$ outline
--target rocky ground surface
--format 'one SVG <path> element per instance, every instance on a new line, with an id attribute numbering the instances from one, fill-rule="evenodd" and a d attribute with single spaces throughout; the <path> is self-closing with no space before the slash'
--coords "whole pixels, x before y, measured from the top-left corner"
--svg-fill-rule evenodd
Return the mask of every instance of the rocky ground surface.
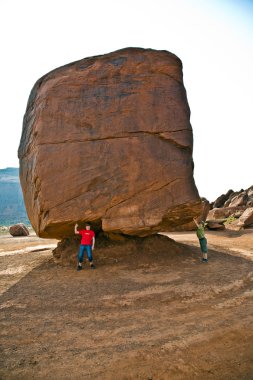
<path id="1" fill-rule="evenodd" d="M 207 228 L 212 230 L 223 229 L 225 228 L 234 231 L 240 231 L 244 229 L 249 227 L 253 228 L 253 185 L 246 190 L 242 189 L 240 191 L 234 192 L 233 190 L 229 190 L 226 194 L 223 194 L 216 199 L 216 201 L 209 205 L 211 209 L 209 212 L 205 220 L 203 217 L 202 219 L 207 221 Z"/>
<path id="2" fill-rule="evenodd" d="M 253 229 L 240 232 L 227 231 L 207 232 L 209 247 L 209 263 L 202 265 L 197 241 L 194 232 L 168 234 L 169 236 L 182 243 L 180 252 L 133 253 L 124 251 L 123 247 L 116 253 L 106 251 L 98 256 L 94 250 L 96 269 L 92 270 L 87 267 L 78 273 L 72 268 L 54 264 L 51 251 L 57 241 L 40 239 L 33 235 L 21 238 L 16 238 L 0 235 L 0 281 L 1 292 L 0 301 L 1 333 L 0 379 L 154 379 L 253 379 Z"/>

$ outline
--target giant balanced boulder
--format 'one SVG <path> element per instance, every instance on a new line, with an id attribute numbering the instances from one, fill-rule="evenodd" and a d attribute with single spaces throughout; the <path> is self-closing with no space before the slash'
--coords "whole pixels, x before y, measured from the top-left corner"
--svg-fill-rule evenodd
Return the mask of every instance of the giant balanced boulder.
<path id="1" fill-rule="evenodd" d="M 193 139 L 189 108 L 185 89 L 183 84 L 182 65 L 180 59 L 170 52 L 136 48 L 127 48 L 109 54 L 84 59 L 53 70 L 37 81 L 31 92 L 24 118 L 22 135 L 19 148 L 20 170 L 20 178 L 27 210 L 32 226 L 40 237 L 63 238 L 73 235 L 74 224 L 89 221 L 95 229 L 102 230 L 112 236 L 118 234 L 144 236 L 185 224 L 200 213 L 201 203 L 193 177 L 192 143 Z"/>

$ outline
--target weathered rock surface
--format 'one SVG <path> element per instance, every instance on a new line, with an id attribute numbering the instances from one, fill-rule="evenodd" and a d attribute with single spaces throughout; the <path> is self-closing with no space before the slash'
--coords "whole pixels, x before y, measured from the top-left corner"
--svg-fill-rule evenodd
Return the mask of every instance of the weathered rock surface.
<path id="1" fill-rule="evenodd" d="M 239 190 L 241 191 L 234 192 L 233 190 L 229 190 L 226 194 L 223 194 L 216 199 L 213 203 L 213 207 L 211 208 L 228 208 L 226 207 L 248 206 L 252 201 L 253 203 L 253 186 L 252 186 L 245 190 L 243 189 Z"/>
<path id="2" fill-rule="evenodd" d="M 253 225 L 253 207 L 249 208 L 247 208 L 238 219 L 234 220 L 232 223 L 228 224 L 226 228 L 229 229 L 233 230 L 237 230 L 237 231 L 250 226 Z"/>
<path id="3" fill-rule="evenodd" d="M 22 223 L 18 223 L 18 224 L 13 225 L 9 227 L 9 233 L 13 236 L 27 236 L 29 235 L 29 231 L 26 226 Z"/>
<path id="4" fill-rule="evenodd" d="M 230 195 L 234 193 L 233 190 L 229 190 L 226 194 L 223 194 L 217 198 L 213 204 L 213 208 L 218 208 L 223 207 L 225 202 L 229 199 Z"/>
<path id="5" fill-rule="evenodd" d="M 206 227 L 211 230 L 221 230 L 225 229 L 225 227 L 223 223 L 219 223 L 210 221 L 208 222 L 207 223 Z"/>
<path id="6" fill-rule="evenodd" d="M 219 208 L 215 208 L 209 211 L 207 218 L 208 221 L 214 221 L 220 219 L 225 219 L 235 214 L 236 213 L 241 213 L 240 215 L 244 212 L 245 208 L 241 206 L 237 206 L 239 207 L 229 207 Z"/>
<path id="7" fill-rule="evenodd" d="M 243 192 L 232 198 L 230 203 L 229 206 L 230 207 L 236 207 L 246 205 L 248 200 L 248 195 L 246 191 L 243 191 Z"/>
<path id="8" fill-rule="evenodd" d="M 210 205 L 208 200 L 202 197 L 201 200 L 201 209 L 199 214 L 197 217 L 198 221 L 206 221 L 206 219 L 210 209 Z M 179 226 L 173 227 L 175 228 L 170 228 L 171 231 L 191 231 L 196 230 L 196 225 L 194 221 L 192 219 L 191 221 L 185 224 Z"/>
<path id="9" fill-rule="evenodd" d="M 225 225 L 227 229 L 238 231 L 244 228 L 249 226 L 253 223 L 251 215 L 252 214 L 253 198 L 253 186 L 252 186 L 245 190 L 243 189 L 237 192 L 230 190 L 225 194 L 223 194 L 219 197 L 216 200 L 213 204 L 213 209 L 210 210 L 207 217 L 207 220 L 212 223 L 214 222 L 222 224 L 225 222 L 225 219 L 229 218 L 230 220 L 226 221 Z"/>
<path id="10" fill-rule="evenodd" d="M 239 218 L 238 222 L 241 226 L 246 227 L 251 226 L 253 223 L 253 207 L 249 207 L 251 208 L 247 208 Z"/>
<path id="11" fill-rule="evenodd" d="M 91 221 L 92 228 L 114 234 L 123 234 L 145 236 L 161 230 L 168 230 L 189 222 L 195 216 L 200 214 L 201 204 L 193 177 L 192 142 L 192 130 L 189 119 L 190 113 L 183 81 L 181 61 L 174 55 L 165 51 L 146 50 L 138 48 L 128 48 L 105 55 L 84 59 L 59 68 L 49 73 L 37 81 L 31 93 L 24 118 L 23 129 L 19 150 L 20 166 L 20 178 L 29 219 L 39 237 L 62 238 L 72 235 L 75 222 Z"/>

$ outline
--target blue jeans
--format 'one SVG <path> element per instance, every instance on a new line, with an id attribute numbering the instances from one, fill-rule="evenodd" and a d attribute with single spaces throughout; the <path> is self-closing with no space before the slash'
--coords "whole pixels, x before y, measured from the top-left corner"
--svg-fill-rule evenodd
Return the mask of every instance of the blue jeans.
<path id="1" fill-rule="evenodd" d="M 90 245 L 80 245 L 78 256 L 78 259 L 81 264 L 83 262 L 84 254 L 84 250 L 86 250 L 87 254 L 87 255 L 89 262 L 92 262 L 93 261 L 92 254 L 92 250 Z"/>

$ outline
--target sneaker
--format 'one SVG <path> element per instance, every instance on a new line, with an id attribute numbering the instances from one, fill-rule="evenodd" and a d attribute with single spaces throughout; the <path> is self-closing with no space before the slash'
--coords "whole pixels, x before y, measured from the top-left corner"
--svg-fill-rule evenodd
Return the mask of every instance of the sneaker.
<path id="1" fill-rule="evenodd" d="M 77 271 L 78 271 L 82 270 L 82 266 L 80 265 L 77 266 Z"/>
<path id="2" fill-rule="evenodd" d="M 95 265 L 93 264 L 90 265 L 91 269 L 95 269 Z"/>
<path id="3" fill-rule="evenodd" d="M 204 259 L 204 258 L 200 261 L 203 263 L 208 263 L 208 259 Z"/>

